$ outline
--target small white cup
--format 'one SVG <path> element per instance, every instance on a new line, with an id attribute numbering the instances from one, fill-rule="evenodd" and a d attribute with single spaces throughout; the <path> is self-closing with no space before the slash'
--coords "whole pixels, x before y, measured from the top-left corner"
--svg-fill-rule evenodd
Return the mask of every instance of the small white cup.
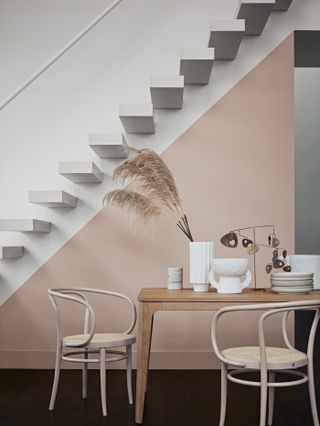
<path id="1" fill-rule="evenodd" d="M 181 290 L 183 286 L 182 287 L 182 282 L 171 282 L 167 284 L 168 291 L 169 290 Z"/>
<path id="2" fill-rule="evenodd" d="M 168 270 L 168 275 L 167 286 L 168 290 L 178 290 L 182 289 L 183 283 L 183 268 L 181 267 L 169 267 Z"/>

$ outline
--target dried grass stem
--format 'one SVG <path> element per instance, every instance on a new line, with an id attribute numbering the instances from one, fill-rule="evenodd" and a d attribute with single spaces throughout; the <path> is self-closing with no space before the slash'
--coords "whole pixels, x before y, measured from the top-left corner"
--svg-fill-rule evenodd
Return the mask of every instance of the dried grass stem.
<path id="1" fill-rule="evenodd" d="M 104 199 L 104 203 L 116 205 L 121 208 L 134 210 L 143 220 L 163 214 L 168 214 L 173 217 L 178 227 L 188 238 L 191 242 L 193 239 L 189 224 L 180 199 L 179 192 L 171 172 L 160 156 L 150 149 L 144 149 L 138 150 L 131 148 L 129 150 L 135 154 L 116 167 L 112 178 L 122 184 L 132 183 L 138 191 L 132 191 L 125 189 L 115 190 L 107 194 Z"/>

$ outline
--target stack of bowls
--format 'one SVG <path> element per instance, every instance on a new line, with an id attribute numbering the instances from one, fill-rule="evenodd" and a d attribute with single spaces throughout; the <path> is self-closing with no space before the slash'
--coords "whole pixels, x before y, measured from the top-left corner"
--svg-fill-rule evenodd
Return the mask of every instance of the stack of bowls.
<path id="1" fill-rule="evenodd" d="M 314 289 L 313 273 L 303 272 L 287 272 L 279 273 L 281 272 L 276 272 L 271 274 L 271 287 L 273 292 L 280 294 L 286 294 L 290 293 L 297 294 L 305 294 L 310 292 Z"/>

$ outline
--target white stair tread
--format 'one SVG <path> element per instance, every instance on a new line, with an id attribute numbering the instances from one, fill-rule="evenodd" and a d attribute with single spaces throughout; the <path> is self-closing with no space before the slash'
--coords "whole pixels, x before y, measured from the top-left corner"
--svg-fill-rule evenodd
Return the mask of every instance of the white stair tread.
<path id="1" fill-rule="evenodd" d="M 275 4 L 273 8 L 273 11 L 287 11 L 289 8 L 292 2 L 292 0 L 276 0 Z"/>
<path id="2" fill-rule="evenodd" d="M 215 56 L 214 55 L 214 48 L 182 48 L 181 51 L 180 55 L 180 59 L 187 60 L 214 60 Z"/>
<path id="3" fill-rule="evenodd" d="M 257 5 L 270 4 L 275 4 L 276 0 L 242 0 L 241 3 L 244 4 L 253 4 Z"/>
<path id="4" fill-rule="evenodd" d="M 144 116 L 148 117 L 152 117 L 153 115 L 153 107 L 151 103 L 146 103 L 148 104 L 120 104 L 119 107 L 119 115 L 122 116 L 127 116 L 144 117 Z"/>
<path id="5" fill-rule="evenodd" d="M 210 35 L 209 40 L 208 47 L 214 47 L 215 50 L 214 55 L 216 60 L 230 60 L 235 58 L 237 54 L 241 41 L 243 35 L 245 31 L 245 20 L 241 19 L 225 19 L 223 20 L 215 20 L 211 22 L 210 29 Z"/>
<path id="6" fill-rule="evenodd" d="M 109 134 L 97 133 L 89 134 L 89 145 L 94 152 L 101 158 L 128 158 L 127 142 L 123 134 Z"/>
<path id="7" fill-rule="evenodd" d="M 212 68 L 215 55 L 214 54 L 214 48 L 187 48 L 181 50 L 180 59 L 180 75 L 183 75 L 185 84 L 208 84 Z"/>
<path id="8" fill-rule="evenodd" d="M 153 106 L 155 108 L 170 108 L 177 109 L 182 108 L 183 102 L 184 76 L 180 75 L 176 75 L 172 76 L 152 76 L 150 79 L 150 90 Z"/>
<path id="9" fill-rule="evenodd" d="M 45 221 L 36 219 L 22 219 L 0 219 L 0 231 L 29 232 L 50 232 L 50 222 Z"/>
<path id="10" fill-rule="evenodd" d="M 260 35 L 262 32 L 268 19 L 270 14 L 275 6 L 275 0 L 242 0 L 239 10 L 237 18 L 240 19 L 245 19 L 246 23 L 245 35 Z"/>
<path id="11" fill-rule="evenodd" d="M 98 168 L 94 162 L 90 161 L 63 161 L 59 163 L 59 173 L 70 180 L 75 183 L 101 183 L 103 180 L 103 174 L 99 168 Z"/>
<path id="12" fill-rule="evenodd" d="M 241 19 L 220 19 L 218 20 L 212 20 L 210 24 L 210 27 L 211 31 L 228 32 L 232 31 L 236 32 L 245 30 L 245 20 Z"/>
<path id="13" fill-rule="evenodd" d="M 173 75 L 169 76 L 151 76 L 150 79 L 150 87 L 161 88 L 183 88 L 184 86 L 184 80 L 183 76 L 179 75 Z"/>
<path id="14" fill-rule="evenodd" d="M 51 207 L 55 208 L 57 207 L 68 208 L 72 208 L 76 207 L 77 199 L 76 197 L 62 190 L 34 190 L 29 192 L 29 202 L 34 204 L 38 204 L 47 207 Z"/>
<path id="15" fill-rule="evenodd" d="M 22 246 L 1 246 L 0 249 L 0 259 L 12 259 L 22 257 L 24 252 L 24 247 Z"/>
<path id="16" fill-rule="evenodd" d="M 119 105 L 119 117 L 121 121 L 123 126 L 127 133 L 155 133 L 153 111 L 153 105 L 150 103 L 147 104 L 123 104 Z"/>

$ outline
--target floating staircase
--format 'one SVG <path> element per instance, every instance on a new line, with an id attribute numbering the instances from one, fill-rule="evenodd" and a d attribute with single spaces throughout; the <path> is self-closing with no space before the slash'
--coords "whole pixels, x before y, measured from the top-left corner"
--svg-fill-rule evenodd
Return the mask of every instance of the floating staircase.
<path id="1" fill-rule="evenodd" d="M 0 249 L 0 259 L 14 259 L 22 257 L 24 252 L 24 247 L 22 246 L 1 246 Z"/>
<path id="2" fill-rule="evenodd" d="M 186 48 L 181 50 L 180 59 L 180 75 L 184 75 L 184 84 L 196 84 L 203 85 L 208 84 L 210 77 L 212 69 L 215 56 L 214 55 L 214 48 Z"/>
<path id="3" fill-rule="evenodd" d="M 210 33 L 208 47 L 214 47 L 214 60 L 231 60 L 235 59 L 239 49 L 242 38 L 245 32 L 245 19 L 233 19 L 231 20 L 218 20 L 212 21 L 210 28 Z"/>
<path id="4" fill-rule="evenodd" d="M 124 128 L 127 133 L 155 133 L 154 116 L 153 110 L 153 106 L 150 102 L 150 104 L 119 105 L 119 116 L 121 121 Z"/>
<path id="5" fill-rule="evenodd" d="M 292 2 L 292 0 L 276 0 L 274 7 L 273 6 L 273 11 L 287 11 L 290 6 Z"/>
<path id="6" fill-rule="evenodd" d="M 110 134 L 94 133 L 89 135 L 89 146 L 99 157 L 103 159 L 107 158 L 112 159 L 123 159 L 128 157 L 128 147 L 124 134 Z"/>
<path id="7" fill-rule="evenodd" d="M 77 198 L 74 196 L 64 191 L 60 190 L 53 190 L 55 191 L 49 190 L 45 191 L 41 190 L 39 191 L 29 191 L 29 202 L 31 203 L 40 205 L 45 207 L 54 208 L 75 208 L 77 203 Z"/>
<path id="8" fill-rule="evenodd" d="M 50 222 L 45 221 L 36 219 L 22 219 L 0 219 L 0 231 L 17 232 L 35 232 L 46 233 L 50 231 Z"/>
<path id="9" fill-rule="evenodd" d="M 184 76 L 180 75 L 169 76 L 159 77 L 155 76 L 150 78 L 150 90 L 153 107 L 157 109 L 181 109 L 183 105 L 184 80 Z"/>
<path id="10" fill-rule="evenodd" d="M 183 109 L 183 97 L 185 84 L 200 85 L 207 85 L 211 76 L 214 60 L 234 60 L 238 53 L 242 38 L 246 36 L 257 36 L 261 34 L 271 13 L 289 10 L 292 0 L 242 0 L 237 15 L 237 19 L 216 19 L 211 22 L 207 47 L 181 49 L 179 74 L 166 76 L 154 76 L 150 78 L 150 87 L 151 103 L 143 104 L 125 104 L 119 105 L 119 117 L 126 133 L 139 134 L 155 134 L 154 109 Z M 124 134 L 90 133 L 88 145 L 100 159 L 124 159 L 128 157 L 128 145 Z M 59 165 L 59 173 L 75 184 L 93 183 L 97 184 L 103 182 L 103 173 L 93 161 L 61 161 Z M 29 192 L 29 202 L 49 208 L 75 208 L 77 204 L 77 198 L 64 190 L 41 190 Z M 0 231 L 13 232 L 36 232 L 45 233 L 50 231 L 50 222 L 37 219 L 0 219 Z M 0 251 L 0 259 L 11 259 L 21 257 L 25 251 L 23 246 L 1 246 Z"/>
<path id="11" fill-rule="evenodd" d="M 250 35 L 257 36 L 261 34 L 272 11 L 275 6 L 275 0 L 242 0 L 238 14 L 237 19 L 245 19 L 245 35 Z"/>
<path id="12" fill-rule="evenodd" d="M 59 163 L 59 173 L 71 181 L 75 183 L 101 183 L 103 180 L 103 173 L 96 165 L 93 161 L 66 161 Z"/>

